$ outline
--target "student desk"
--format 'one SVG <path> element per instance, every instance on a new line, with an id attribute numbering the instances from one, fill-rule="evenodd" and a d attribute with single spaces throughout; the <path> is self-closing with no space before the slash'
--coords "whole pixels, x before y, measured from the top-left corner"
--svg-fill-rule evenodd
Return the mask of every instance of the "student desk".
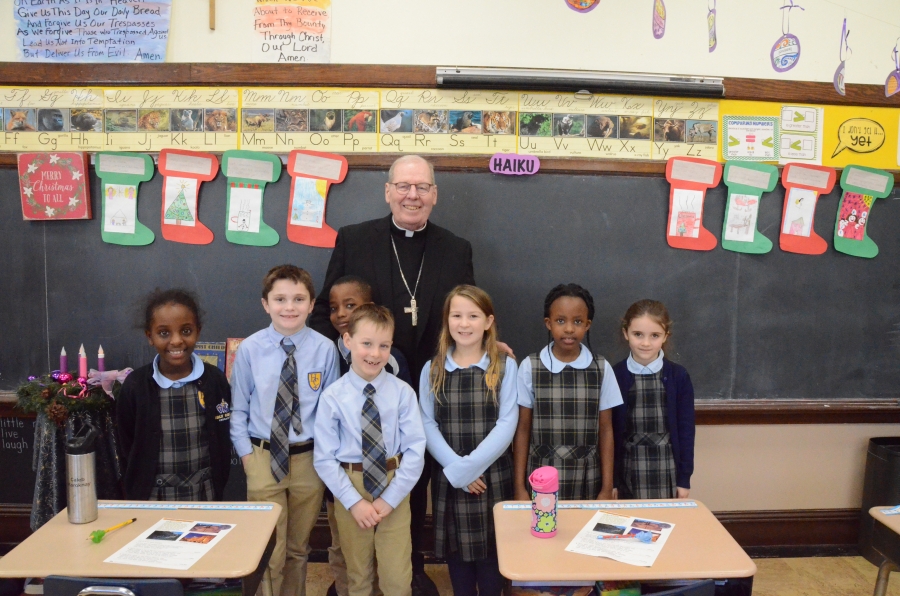
<path id="1" fill-rule="evenodd" d="M 879 568 L 874 595 L 879 596 L 884 596 L 888 586 L 888 582 L 891 572 L 900 570 L 900 530 L 900 515 L 885 515 L 884 510 L 892 508 L 885 506 L 878 506 L 870 509 L 869 513 L 878 523 L 874 524 L 871 540 L 873 548 L 886 558 Z"/>
<path id="2" fill-rule="evenodd" d="M 116 577 L 141 578 L 196 578 L 201 577 L 242 578 L 243 596 L 251 596 L 256 592 L 274 545 L 276 523 L 281 510 L 280 505 L 266 502 L 207 503 L 211 505 L 272 505 L 270 510 L 114 509 L 100 508 L 98 520 L 84 524 L 69 524 L 65 508 L 0 560 L 0 577 L 16 578 L 54 575 L 103 578 Z M 178 570 L 108 563 L 102 562 L 162 518 L 169 518 L 234 524 L 235 528 L 189 569 Z M 87 539 L 93 530 L 106 529 L 130 518 L 138 518 L 135 522 L 105 536 L 99 544 Z M 159 502 L 159 505 L 195 505 L 199 503 Z M 100 501 L 100 503 L 130 503 L 134 501 Z"/>
<path id="3" fill-rule="evenodd" d="M 749 594 L 752 587 L 752 578 L 757 569 L 755 564 L 707 508 L 700 502 L 688 499 L 697 503 L 696 507 L 674 508 L 599 509 L 614 514 L 670 522 L 676 525 L 652 567 L 639 567 L 604 558 L 566 552 L 566 547 L 598 509 L 559 509 L 557 519 L 558 529 L 555 537 L 547 539 L 534 538 L 530 533 L 531 509 L 508 510 L 499 502 L 494 508 L 494 514 L 500 574 L 514 581 L 539 581 L 551 584 L 556 581 L 633 580 L 645 581 L 656 580 L 723 579 L 746 578 L 736 582 L 743 585 L 737 592 Z M 643 501 L 622 501 L 618 503 L 639 503 Z M 561 503 L 576 503 L 580 501 L 563 501 Z"/>

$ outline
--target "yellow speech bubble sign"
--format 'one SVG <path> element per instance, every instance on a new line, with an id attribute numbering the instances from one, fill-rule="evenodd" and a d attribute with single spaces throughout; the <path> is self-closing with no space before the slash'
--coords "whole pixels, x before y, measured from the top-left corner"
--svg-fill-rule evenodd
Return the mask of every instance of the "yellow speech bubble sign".
<path id="1" fill-rule="evenodd" d="M 833 158 L 846 149 L 859 153 L 871 153 L 881 148 L 885 139 L 885 131 L 881 124 L 873 120 L 865 118 L 852 118 L 842 123 L 838 129 L 839 143 L 832 156 Z"/>

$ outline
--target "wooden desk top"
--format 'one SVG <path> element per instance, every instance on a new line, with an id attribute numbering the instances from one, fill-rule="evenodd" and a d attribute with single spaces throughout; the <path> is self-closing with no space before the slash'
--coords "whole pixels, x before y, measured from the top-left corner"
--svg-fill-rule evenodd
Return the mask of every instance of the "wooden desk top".
<path id="1" fill-rule="evenodd" d="M 59 575 L 80 577 L 185 578 L 206 577 L 239 578 L 247 576 L 255 571 L 277 522 L 282 507 L 276 503 L 254 502 L 253 505 L 273 505 L 270 511 L 222 510 L 100 509 L 98 520 L 84 524 L 69 524 L 65 509 L 6 555 L 0 559 L 0 577 L 45 577 L 49 575 Z M 235 524 L 234 528 L 217 544 L 188 570 L 164 569 L 102 562 L 162 518 L 202 521 Z M 94 543 L 87 538 L 92 531 L 107 528 L 134 517 L 137 521 L 104 537 L 100 543 Z M 114 503 L 118 501 L 101 501 L 101 503 Z"/>
<path id="2" fill-rule="evenodd" d="M 686 508 L 608 509 L 610 513 L 675 523 L 675 527 L 652 567 L 634 566 L 604 558 L 566 552 L 565 548 L 597 511 L 592 509 L 560 509 L 558 513 L 558 530 L 555 537 L 548 539 L 534 538 L 530 532 L 531 509 L 505 510 L 500 502 L 494 508 L 494 513 L 500 573 L 510 579 L 516 581 L 656 580 L 663 579 L 718 579 L 752 577 L 758 568 L 707 507 L 693 498 L 698 507 Z"/>
<path id="3" fill-rule="evenodd" d="M 894 532 L 900 534 L 900 514 L 890 515 L 885 515 L 882 511 L 893 508 L 895 506 L 877 506 L 871 508 L 869 512 L 873 518 L 887 527 Z"/>

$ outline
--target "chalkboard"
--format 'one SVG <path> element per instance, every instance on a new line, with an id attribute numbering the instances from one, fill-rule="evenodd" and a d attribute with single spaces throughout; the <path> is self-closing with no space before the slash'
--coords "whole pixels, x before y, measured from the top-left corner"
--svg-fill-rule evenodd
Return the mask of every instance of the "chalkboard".
<path id="1" fill-rule="evenodd" d="M 35 473 L 32 468 L 34 437 L 34 417 L 12 417 L 2 416 L 0 420 L 0 467 L 3 471 L 4 482 L 0 483 L 0 502 L 7 503 L 30 504 L 33 498 L 35 479 Z"/>
<path id="2" fill-rule="evenodd" d="M 768 255 L 745 255 L 721 249 L 700 252 L 671 249 L 665 242 L 669 187 L 662 177 L 543 174 L 532 177 L 505 177 L 479 172 L 438 172 L 439 198 L 432 220 L 473 242 L 476 279 L 495 299 L 500 334 L 521 359 L 548 341 L 542 321 L 543 297 L 554 284 L 573 281 L 586 286 L 595 297 L 597 311 L 590 337 L 593 348 L 614 363 L 628 355 L 617 323 L 630 303 L 646 296 L 664 301 L 675 323 L 668 356 L 688 367 L 698 398 L 795 398 L 820 399 L 897 397 L 900 384 L 900 295 L 897 268 L 900 257 L 900 202 L 893 197 L 877 201 L 867 230 L 882 251 L 874 260 L 851 257 L 830 249 L 822 256 L 789 255 L 776 246 L 784 194 L 782 186 L 762 198 L 758 228 L 776 244 Z M 199 293 L 205 314 L 201 339 L 209 342 L 247 336 L 270 322 L 260 304 L 260 280 L 270 266 L 291 261 L 309 270 L 318 284 L 322 282 L 331 251 L 290 243 L 285 236 L 290 178 L 286 175 L 265 189 L 264 220 L 280 232 L 282 242 L 271 248 L 242 247 L 225 241 L 225 178 L 221 175 L 201 188 L 200 218 L 217 236 L 211 245 L 197 246 L 167 242 L 160 234 L 161 175 L 140 186 L 139 219 L 156 233 L 156 241 L 147 247 L 125 247 L 101 242 L 99 215 L 90 221 L 22 222 L 15 170 L 0 170 L 0 324 L 0 389 L 10 389 L 27 376 L 53 368 L 62 344 L 72 356 L 83 341 L 94 366 L 97 344 L 104 345 L 108 367 L 141 366 L 154 355 L 136 321 L 141 298 L 155 287 L 184 286 Z M 351 169 L 344 183 L 332 186 L 328 199 L 327 222 L 335 228 L 388 214 L 383 194 L 386 171 Z M 721 186 L 707 193 L 704 225 L 720 239 L 726 190 Z M 820 199 L 814 229 L 831 244 L 839 191 Z M 92 177 L 93 212 L 100 214 L 97 179 Z"/>

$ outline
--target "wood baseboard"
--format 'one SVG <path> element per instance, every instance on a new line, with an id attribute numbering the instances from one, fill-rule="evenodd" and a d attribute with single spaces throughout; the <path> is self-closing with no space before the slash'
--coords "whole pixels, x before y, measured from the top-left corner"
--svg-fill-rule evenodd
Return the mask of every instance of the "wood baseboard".
<path id="1" fill-rule="evenodd" d="M 754 558 L 856 555 L 860 522 L 860 509 L 823 509 L 819 510 L 792 510 L 719 512 L 714 514 L 741 546 Z M 6 553 L 30 534 L 29 521 L 31 506 L 15 504 L 0 504 L 0 552 Z M 330 532 L 324 512 L 319 518 L 310 539 L 312 550 L 310 560 L 314 562 L 327 562 L 327 548 L 330 544 Z M 433 527 L 429 516 L 423 529 L 425 533 L 425 544 L 433 544 Z M 428 562 L 436 562 L 430 549 L 424 553 Z"/>

